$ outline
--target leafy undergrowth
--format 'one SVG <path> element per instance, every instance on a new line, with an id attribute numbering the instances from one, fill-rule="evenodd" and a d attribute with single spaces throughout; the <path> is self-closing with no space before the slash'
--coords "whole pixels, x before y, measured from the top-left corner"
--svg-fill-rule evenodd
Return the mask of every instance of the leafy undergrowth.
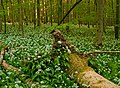
<path id="1" fill-rule="evenodd" d="M 57 64 L 53 62 L 51 57 L 50 55 L 52 48 L 53 41 L 51 36 L 49 34 L 50 30 L 54 28 L 55 27 L 47 28 L 50 26 L 46 26 L 44 29 L 31 30 L 31 27 L 26 27 L 24 38 L 21 34 L 13 33 L 5 34 L 7 35 L 0 34 L 0 39 L 3 43 L 8 45 L 9 49 L 9 51 L 5 53 L 5 57 L 4 57 L 7 62 L 8 63 L 20 69 L 21 74 L 26 74 L 26 76 L 25 77 L 21 77 L 13 72 L 7 70 L 0 66 L 0 87 L 3 88 L 8 87 L 14 88 L 12 87 L 21 88 L 29 88 L 29 85 L 24 83 L 24 79 L 30 78 L 34 81 L 40 83 L 41 87 L 54 88 L 79 88 L 79 86 L 73 81 L 75 80 L 70 79 L 60 66 L 58 61 L 57 60 Z M 95 71 L 102 75 L 106 78 L 114 82 L 115 83 L 120 85 L 120 70 L 119 72 L 120 66 L 120 55 L 118 54 L 99 54 L 94 56 L 93 57 L 90 61 L 90 66 L 92 66 L 95 70 Z M 94 47 L 95 37 L 95 29 L 93 28 L 89 29 L 84 27 L 79 28 L 72 25 L 70 31 L 69 29 L 67 33 L 65 30 L 62 30 L 66 39 L 72 44 L 76 46 L 78 52 L 80 52 L 87 53 L 97 49 Z M 114 35 L 112 27 L 111 29 L 106 29 L 106 34 L 104 34 L 103 39 L 103 46 L 101 50 L 120 50 L 120 43 L 114 40 Z M 23 60 L 27 60 L 27 63 L 24 63 Z M 63 27 L 59 27 L 63 29 L 64 29 Z"/>

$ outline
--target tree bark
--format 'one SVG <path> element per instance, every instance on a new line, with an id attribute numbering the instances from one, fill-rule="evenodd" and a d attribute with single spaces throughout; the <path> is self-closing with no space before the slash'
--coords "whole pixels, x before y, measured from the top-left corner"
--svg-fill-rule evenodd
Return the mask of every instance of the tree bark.
<path id="1" fill-rule="evenodd" d="M 71 47 L 73 46 L 69 44 L 64 38 L 62 34 L 59 30 L 53 30 L 51 33 L 55 40 L 53 45 L 53 49 L 56 49 L 57 48 L 58 50 L 59 44 L 57 43 L 61 41 L 61 46 L 68 50 L 69 50 L 68 55 L 69 59 L 68 61 L 70 65 L 70 67 L 65 69 L 65 70 L 71 78 L 75 80 L 80 86 L 82 88 L 89 88 L 87 87 L 92 88 L 120 88 L 120 86 L 117 85 L 111 82 L 103 77 L 97 73 L 90 67 L 88 65 L 89 55 L 81 54 L 80 54 L 76 52 L 74 47 Z M 61 50 L 60 48 L 59 50 Z"/>
<path id="2" fill-rule="evenodd" d="M 116 0 L 116 18 L 115 31 L 115 39 L 117 39 L 118 41 L 119 35 L 120 26 L 119 26 L 120 24 L 119 21 L 120 23 L 119 18 L 120 17 L 119 14 L 120 16 L 119 11 L 120 5 L 119 7 L 120 3 L 119 5 L 120 1 L 118 0 Z"/>
<path id="3" fill-rule="evenodd" d="M 2 32 L 2 14 L 0 14 L 0 32 Z M 0 2 L 0 10 L 2 10 L 1 1 Z"/>
<path id="4" fill-rule="evenodd" d="M 59 25 L 61 18 L 62 20 L 62 0 L 58 0 L 58 23 Z"/>
<path id="5" fill-rule="evenodd" d="M 52 14 L 53 16 L 53 3 L 52 5 L 53 0 L 50 0 L 50 13 L 51 11 L 50 16 L 50 22 L 51 26 L 53 25 L 52 18 L 53 20 Z"/>
<path id="6" fill-rule="evenodd" d="M 48 5 L 47 0 L 45 0 L 45 24 L 49 23 L 48 22 Z"/>
<path id="7" fill-rule="evenodd" d="M 90 0 L 88 0 L 88 16 L 90 16 Z M 90 28 L 90 21 L 88 19 L 88 28 Z"/>
<path id="8" fill-rule="evenodd" d="M 14 22 L 14 4 L 12 0 L 10 0 L 11 8 L 11 17 L 12 25 L 14 26 L 15 25 Z"/>
<path id="9" fill-rule="evenodd" d="M 22 34 L 24 34 L 23 25 L 23 9 L 22 5 L 21 5 L 19 9 L 18 7 L 18 11 L 19 17 L 18 16 L 19 20 L 18 18 L 19 28 L 22 32 Z M 18 4 L 21 4 L 24 2 L 22 0 L 18 0 Z"/>
<path id="10" fill-rule="evenodd" d="M 70 58 L 69 62 L 71 66 L 70 67 L 67 71 L 67 72 L 71 78 L 75 79 L 78 84 L 79 82 L 80 86 L 82 86 L 84 88 L 84 87 L 87 88 L 85 87 L 94 88 L 120 88 L 120 86 L 117 85 L 111 82 L 103 77 L 97 73 L 90 67 L 88 66 L 87 61 L 85 58 L 81 58 L 76 54 L 70 54 L 70 56 L 69 54 Z"/>
<path id="11" fill-rule="evenodd" d="M 4 33 L 6 33 L 6 16 L 5 11 L 4 2 L 5 1 L 1 0 L 1 5 L 3 10 L 4 22 Z"/>
<path id="12" fill-rule="evenodd" d="M 34 29 L 36 28 L 36 0 L 33 0 L 33 10 L 34 14 L 33 12 L 33 17 Z"/>
<path id="13" fill-rule="evenodd" d="M 75 6 L 79 4 L 82 0 L 80 0 L 76 2 L 66 14 L 63 18 L 58 25 L 60 25 L 69 14 L 75 7 Z"/>
<path id="14" fill-rule="evenodd" d="M 37 0 L 37 26 L 40 26 L 40 0 Z"/>
<path id="15" fill-rule="evenodd" d="M 104 4 L 104 0 L 96 0 L 97 4 L 97 19 L 96 17 L 97 21 L 97 25 L 96 38 L 96 44 L 97 48 L 100 48 L 102 46 L 102 42 L 103 28 L 103 14 L 104 6 L 103 8 Z"/>

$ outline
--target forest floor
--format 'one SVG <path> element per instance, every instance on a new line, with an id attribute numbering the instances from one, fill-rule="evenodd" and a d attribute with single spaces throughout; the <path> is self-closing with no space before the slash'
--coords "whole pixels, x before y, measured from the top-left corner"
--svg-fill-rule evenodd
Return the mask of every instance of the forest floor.
<path id="1" fill-rule="evenodd" d="M 52 49 L 53 39 L 49 33 L 54 29 L 59 28 L 62 32 L 67 41 L 77 47 L 76 48 L 77 52 L 88 53 L 97 50 L 95 46 L 95 28 L 88 28 L 85 26 L 81 26 L 80 28 L 77 26 L 73 25 L 69 25 L 70 29 L 66 31 L 65 28 L 66 24 L 58 27 L 54 26 L 50 27 L 49 25 L 45 25 L 40 28 L 33 29 L 33 26 L 29 26 L 25 27 L 24 33 L 23 37 L 22 32 L 18 32 L 16 27 L 12 27 L 8 26 L 7 29 L 7 34 L 0 34 L 0 41 L 6 45 L 8 45 L 9 50 L 7 51 L 9 52 L 5 52 L 4 60 L 5 60 L 11 65 L 19 69 L 21 73 L 19 74 L 27 74 L 23 78 L 13 72 L 9 70 L 7 70 L 1 66 L 0 67 L 0 88 L 11 88 L 15 87 L 20 88 L 30 88 L 28 87 L 30 86 L 23 81 L 27 78 L 31 78 L 32 80 L 33 81 L 38 82 L 42 86 L 40 87 L 55 88 L 79 88 L 79 86 L 71 79 L 69 77 L 62 69 L 59 65 L 54 64 L 51 60 L 50 53 Z M 108 54 L 102 53 L 104 54 L 98 54 L 92 57 L 89 63 L 92 68 L 94 68 L 95 71 L 109 80 L 119 85 L 120 85 L 120 54 Z M 99 50 L 108 51 L 120 51 L 120 39 L 115 41 L 114 36 L 114 32 L 113 27 L 107 27 L 106 29 L 106 33 L 103 34 L 103 45 L 101 49 Z M 24 65 L 23 60 L 27 60 L 28 62 L 29 63 L 25 64 Z"/>

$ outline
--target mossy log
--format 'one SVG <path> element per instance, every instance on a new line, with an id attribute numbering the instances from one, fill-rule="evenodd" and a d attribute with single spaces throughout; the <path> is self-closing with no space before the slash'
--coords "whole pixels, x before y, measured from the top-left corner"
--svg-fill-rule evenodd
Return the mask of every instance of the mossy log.
<path id="1" fill-rule="evenodd" d="M 70 65 L 71 66 L 67 69 L 66 70 L 66 71 L 70 77 L 76 81 L 82 88 L 120 88 L 120 86 L 117 85 L 108 80 L 97 73 L 90 67 L 88 65 L 88 61 L 90 54 L 86 55 L 88 54 L 80 54 L 77 52 L 76 51 L 74 46 L 69 44 L 64 38 L 62 34 L 59 30 L 53 30 L 51 33 L 51 34 L 54 38 L 55 40 L 53 45 L 53 49 L 59 48 L 58 47 L 60 43 L 61 45 L 61 46 L 67 49 L 69 54 L 68 53 L 69 59 L 69 61 L 68 61 Z"/>
<path id="2" fill-rule="evenodd" d="M 71 78 L 75 79 L 76 82 L 80 84 L 80 86 L 84 87 L 87 88 L 85 87 L 96 88 L 120 88 L 120 86 L 117 85 L 106 79 L 97 73 L 90 67 L 89 68 L 87 61 L 87 57 L 86 59 L 84 58 L 79 57 L 79 55 L 74 53 L 73 54 L 69 54 L 70 59 L 69 62 L 71 66 L 70 67 L 67 71 L 67 72 Z"/>

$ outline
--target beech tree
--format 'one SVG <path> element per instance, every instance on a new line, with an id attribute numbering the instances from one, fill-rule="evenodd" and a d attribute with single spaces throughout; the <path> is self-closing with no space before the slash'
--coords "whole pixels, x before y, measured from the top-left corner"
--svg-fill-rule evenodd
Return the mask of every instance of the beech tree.
<path id="1" fill-rule="evenodd" d="M 33 17 L 34 29 L 36 28 L 36 0 L 33 0 Z"/>
<path id="2" fill-rule="evenodd" d="M 18 0 L 18 5 L 21 5 L 20 6 L 18 9 L 18 13 L 19 17 L 18 21 L 19 25 L 19 29 L 22 30 L 22 34 L 24 34 L 23 29 L 23 17 L 24 13 L 23 15 L 23 9 L 22 5 L 19 4 L 22 4 L 24 2 L 22 0 Z"/>
<path id="3" fill-rule="evenodd" d="M 97 22 L 96 27 L 97 25 L 96 38 L 96 45 L 99 49 L 102 45 L 102 41 L 103 29 L 103 18 L 104 4 L 104 0 L 96 0 L 97 8 L 97 14 L 96 18 Z"/>
<path id="4" fill-rule="evenodd" d="M 53 23 L 52 20 L 53 16 L 52 18 L 53 13 L 52 9 L 53 11 L 53 3 L 52 5 L 53 0 L 50 0 L 50 11 L 51 9 L 50 13 L 51 11 L 50 16 L 50 22 L 52 27 Z"/>
<path id="5" fill-rule="evenodd" d="M 119 20 L 120 16 L 119 11 L 120 5 L 119 7 L 120 3 L 119 5 L 120 1 L 120 0 L 116 0 L 116 19 L 115 32 L 115 40 L 116 38 L 118 41 L 119 36 L 119 32 L 120 26 L 119 27 L 120 23 L 119 24 L 120 21 Z"/>
<path id="6" fill-rule="evenodd" d="M 40 26 L 40 0 L 37 0 L 37 26 Z"/>
<path id="7" fill-rule="evenodd" d="M 11 6 L 10 4 L 11 10 L 11 15 L 10 18 L 11 16 L 12 25 L 14 26 L 15 25 L 14 22 L 14 5 L 13 0 L 10 0 L 10 2 Z"/>
<path id="8" fill-rule="evenodd" d="M 4 33 L 6 33 L 6 18 L 5 11 L 4 2 L 5 1 L 1 0 L 1 4 L 3 12 L 2 10 L 4 18 Z"/>
<path id="9" fill-rule="evenodd" d="M 2 30 L 2 11 L 1 0 L 0 3 L 0 33 Z"/>
<path id="10" fill-rule="evenodd" d="M 62 0 L 58 0 L 58 25 L 59 23 L 62 18 Z"/>
<path id="11" fill-rule="evenodd" d="M 88 0 L 88 17 L 90 14 L 90 0 Z M 90 28 L 90 21 L 88 19 L 88 28 Z"/>

